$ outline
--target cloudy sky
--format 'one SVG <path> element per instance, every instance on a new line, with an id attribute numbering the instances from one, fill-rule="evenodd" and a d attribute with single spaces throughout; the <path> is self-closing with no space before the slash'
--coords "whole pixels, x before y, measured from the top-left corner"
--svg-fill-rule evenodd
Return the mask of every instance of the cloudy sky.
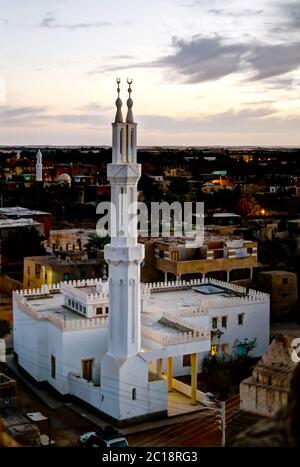
<path id="1" fill-rule="evenodd" d="M 122 97 L 126 100 L 126 77 L 133 78 L 134 113 L 139 126 L 139 145 L 300 145 L 300 0 L 150 0 L 4 0 L 0 0 L 0 144 L 110 144 L 111 136 L 110 123 L 113 119 L 116 94 L 115 77 L 122 77 Z"/>

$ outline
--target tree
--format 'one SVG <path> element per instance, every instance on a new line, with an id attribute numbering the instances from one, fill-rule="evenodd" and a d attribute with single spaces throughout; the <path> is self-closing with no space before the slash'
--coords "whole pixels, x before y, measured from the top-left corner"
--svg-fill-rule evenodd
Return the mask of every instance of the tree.
<path id="1" fill-rule="evenodd" d="M 2 320 L 1 318 L 0 323 L 0 337 L 1 339 L 5 337 L 6 335 L 10 333 L 11 328 L 10 323 L 6 320 Z"/>
<path id="2" fill-rule="evenodd" d="M 93 234 L 89 234 L 87 243 L 85 247 L 89 257 L 96 256 L 97 249 L 98 250 L 103 250 L 105 245 L 109 243 L 110 243 L 110 237 L 108 234 L 105 236 L 99 236 L 98 234 L 92 233 Z"/>

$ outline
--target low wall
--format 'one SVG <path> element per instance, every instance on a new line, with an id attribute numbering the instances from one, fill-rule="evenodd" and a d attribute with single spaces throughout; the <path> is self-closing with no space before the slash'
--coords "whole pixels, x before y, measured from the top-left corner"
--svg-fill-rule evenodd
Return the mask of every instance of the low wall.
<path id="1" fill-rule="evenodd" d="M 100 396 L 100 387 L 95 385 L 91 382 L 89 382 L 73 374 L 69 374 L 68 378 L 69 380 L 69 393 L 74 396 L 81 400 L 98 409 L 100 408 L 100 402 L 99 404 Z"/>
<path id="2" fill-rule="evenodd" d="M 188 397 L 191 397 L 191 386 L 188 385 L 178 380 L 173 378 L 172 385 L 174 389 Z M 197 389 L 196 394 L 196 400 L 202 404 L 206 406 L 211 406 L 211 402 L 207 401 L 205 397 L 205 393 Z"/>

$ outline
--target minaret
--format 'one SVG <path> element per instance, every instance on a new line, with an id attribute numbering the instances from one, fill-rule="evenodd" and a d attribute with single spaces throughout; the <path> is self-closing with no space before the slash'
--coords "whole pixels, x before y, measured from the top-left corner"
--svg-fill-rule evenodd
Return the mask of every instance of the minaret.
<path id="1" fill-rule="evenodd" d="M 42 182 L 43 180 L 43 176 L 42 172 L 43 168 L 42 163 L 42 154 L 40 150 L 38 150 L 36 157 L 36 182 Z"/>
<path id="2" fill-rule="evenodd" d="M 132 80 L 127 80 L 129 96 L 127 103 L 127 111 L 126 122 L 123 121 L 122 104 L 119 94 L 120 79 L 117 79 L 118 87 L 118 97 L 116 101 L 117 112 L 112 127 L 113 138 L 112 151 L 112 163 L 108 164 L 107 175 L 111 185 L 112 214 L 116 213 L 115 227 L 111 234 L 111 244 L 105 246 L 105 258 L 109 266 L 109 308 L 108 341 L 107 352 L 101 361 L 100 389 L 101 393 L 101 410 L 118 421 L 146 415 L 151 411 L 151 393 L 148 380 L 148 362 L 141 357 L 141 325 L 140 266 L 144 256 L 144 246 L 137 242 L 137 224 L 131 220 L 136 219 L 137 185 L 141 172 L 141 166 L 137 162 L 137 153 L 136 140 L 137 126 L 134 122 L 132 110 L 131 88 Z"/>
<path id="3" fill-rule="evenodd" d="M 120 82 L 118 78 L 118 97 L 116 101 L 117 110 L 114 123 L 112 124 L 113 138 L 112 163 L 107 166 L 107 176 L 111 185 L 111 202 L 116 213 L 115 232 L 111 239 L 111 244 L 105 247 L 105 258 L 109 266 L 109 322 L 108 353 L 119 358 L 125 358 L 137 354 L 140 349 L 140 264 L 144 257 L 144 246 L 137 243 L 137 225 L 130 229 L 128 224 L 132 225 L 131 218 L 136 217 L 137 185 L 141 172 L 141 166 L 136 161 L 137 157 L 136 138 L 137 125 L 134 121 L 132 112 L 133 102 L 131 98 L 131 86 L 132 80 L 127 80 L 129 87 L 129 97 L 127 101 L 128 108 L 126 120 L 124 123 L 121 109 L 122 102 L 119 96 L 119 86 Z M 134 206 L 132 214 L 129 214 L 131 205 Z"/>

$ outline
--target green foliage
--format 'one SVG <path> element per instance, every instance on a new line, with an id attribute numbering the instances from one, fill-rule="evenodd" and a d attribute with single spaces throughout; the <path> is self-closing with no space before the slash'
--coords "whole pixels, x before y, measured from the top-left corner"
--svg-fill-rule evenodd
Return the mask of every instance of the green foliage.
<path id="1" fill-rule="evenodd" d="M 245 350 L 243 355 L 234 357 L 226 353 L 212 356 L 209 354 L 203 359 L 202 366 L 202 375 L 211 391 L 218 393 L 221 399 L 227 399 L 230 389 L 234 387 L 236 391 L 240 382 L 244 379 L 250 376 L 253 362 L 252 358 L 249 357 L 249 354 L 256 345 L 256 338 L 252 341 L 248 341 L 246 340 L 237 344 L 238 345 L 245 345 Z"/>
<path id="2" fill-rule="evenodd" d="M 0 338 L 4 338 L 6 335 L 10 333 L 11 329 L 10 323 L 8 321 L 0 319 Z"/>
<path id="3" fill-rule="evenodd" d="M 110 243 L 110 236 L 108 235 L 104 236 L 100 236 L 95 233 L 89 234 L 88 241 L 85 247 L 86 250 L 89 256 L 89 257 L 96 256 L 97 249 L 98 250 L 103 250 L 105 245 L 109 243 Z"/>

